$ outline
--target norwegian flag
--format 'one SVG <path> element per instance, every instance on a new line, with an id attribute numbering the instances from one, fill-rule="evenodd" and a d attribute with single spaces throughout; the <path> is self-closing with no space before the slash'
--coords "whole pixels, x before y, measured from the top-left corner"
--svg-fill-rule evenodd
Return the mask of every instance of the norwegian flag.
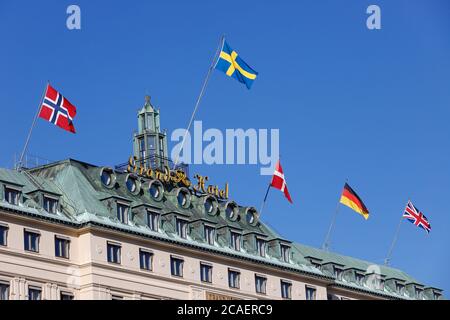
<path id="1" fill-rule="evenodd" d="M 411 202 L 412 201 L 408 201 L 407 205 L 404 212 L 403 217 L 415 225 L 423 229 L 428 233 L 431 231 L 431 226 L 427 219 L 420 210 L 417 209 Z"/>
<path id="2" fill-rule="evenodd" d="M 39 113 L 39 117 L 44 119 L 58 126 L 63 129 L 73 133 L 75 133 L 75 128 L 73 124 L 73 119 L 76 114 L 76 107 L 74 106 L 56 90 L 48 83 L 45 96 Z"/>
<path id="3" fill-rule="evenodd" d="M 279 160 L 275 166 L 275 170 L 272 178 L 271 185 L 273 187 L 282 191 L 287 199 L 290 203 L 293 203 L 290 194 L 289 194 L 286 182 L 283 171 Z"/>

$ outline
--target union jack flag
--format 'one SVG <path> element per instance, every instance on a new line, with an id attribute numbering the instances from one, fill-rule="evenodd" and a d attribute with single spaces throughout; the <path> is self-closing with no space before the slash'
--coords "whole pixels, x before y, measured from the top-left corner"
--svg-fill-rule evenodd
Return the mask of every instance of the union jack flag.
<path id="1" fill-rule="evenodd" d="M 38 116 L 58 126 L 63 129 L 73 133 L 75 133 L 75 129 L 72 121 L 76 114 L 76 108 L 65 98 L 56 90 L 48 83 L 45 96 Z"/>
<path id="2" fill-rule="evenodd" d="M 428 233 L 431 231 L 431 226 L 427 219 L 420 210 L 417 209 L 411 202 L 412 201 L 408 201 L 407 205 L 404 212 L 403 217 L 415 225 L 423 229 Z"/>

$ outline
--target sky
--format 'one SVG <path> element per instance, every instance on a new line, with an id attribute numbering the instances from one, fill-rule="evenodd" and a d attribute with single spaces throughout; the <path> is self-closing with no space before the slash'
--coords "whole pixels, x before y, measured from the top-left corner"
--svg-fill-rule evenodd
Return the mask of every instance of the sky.
<path id="1" fill-rule="evenodd" d="M 30 154 L 52 160 L 71 158 L 102 166 L 112 166 L 125 162 L 132 153 L 132 133 L 137 129 L 136 112 L 143 104 L 146 93 L 161 113 L 161 125 L 170 134 L 173 130 L 186 127 L 221 35 L 225 34 L 228 42 L 259 75 L 251 90 L 217 70 L 213 72 L 195 119 L 202 121 L 204 129 L 279 129 L 281 161 L 294 204 L 290 204 L 278 190 L 271 189 L 261 219 L 287 239 L 317 247 L 321 246 L 338 203 L 346 179 L 371 211 L 369 220 L 340 205 L 331 241 L 331 250 L 377 263 L 383 263 L 408 198 L 427 216 L 432 226 L 430 235 L 403 220 L 391 263 L 425 284 L 450 291 L 449 213 L 450 177 L 449 121 L 450 113 L 450 4 L 445 0 L 366 0 L 254 1 L 133 1 L 123 2 L 101 1 L 0 1 L 0 132 L 2 144 L 0 167 L 13 167 L 14 159 L 21 151 L 47 80 L 77 107 L 76 134 L 66 132 L 41 119 L 37 121 L 28 150 Z M 190 165 L 190 172 L 208 175 L 211 183 L 221 186 L 229 182 L 230 198 L 242 205 L 260 207 L 271 177 L 260 175 L 260 165 L 202 165 Z M 67 6 L 77 4 L 81 10 L 81 30 L 69 30 L 66 26 Z M 367 6 L 377 4 L 381 10 L 381 30 L 369 30 L 366 26 Z"/>

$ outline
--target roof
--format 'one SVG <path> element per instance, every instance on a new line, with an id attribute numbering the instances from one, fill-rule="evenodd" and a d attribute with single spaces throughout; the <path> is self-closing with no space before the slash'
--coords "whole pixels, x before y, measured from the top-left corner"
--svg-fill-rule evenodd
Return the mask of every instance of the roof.
<path id="1" fill-rule="evenodd" d="M 275 249 L 270 249 L 266 257 L 262 257 L 244 245 L 240 252 L 230 249 L 227 242 L 217 242 L 212 246 L 192 236 L 185 239 L 179 238 L 171 228 L 162 228 L 157 232 L 151 230 L 141 221 L 131 221 L 127 224 L 120 222 L 107 199 L 116 198 L 125 199 L 130 202 L 130 208 L 138 208 L 143 205 L 158 209 L 162 215 L 173 216 L 182 216 L 190 222 L 206 221 L 219 229 L 237 229 L 242 230 L 243 235 L 263 237 L 268 241 L 283 243 L 290 243 L 261 220 L 254 225 L 247 223 L 244 215 L 248 207 L 238 206 L 241 219 L 234 221 L 227 218 L 224 209 L 229 201 L 220 200 L 218 213 L 211 215 L 205 212 L 204 205 L 205 195 L 192 193 L 190 206 L 186 209 L 180 207 L 176 196 L 178 188 L 164 185 L 164 198 L 159 201 L 155 200 L 145 188 L 144 184 L 150 182 L 142 178 L 143 190 L 135 195 L 127 190 L 125 179 L 129 176 L 126 172 L 115 172 L 115 184 L 113 188 L 104 186 L 100 178 L 103 168 L 73 159 L 68 159 L 28 170 L 19 171 L 0 169 L 0 182 L 23 186 L 22 191 L 24 198 L 23 204 L 15 206 L 0 200 L 0 206 L 7 210 L 43 219 L 50 219 L 54 222 L 68 224 L 74 227 L 81 227 L 87 224 L 91 224 L 148 237 L 179 244 L 251 261 L 321 279 L 335 286 L 392 299 L 410 299 L 409 293 L 401 294 L 386 286 L 378 289 L 353 281 L 351 277 L 346 279 L 339 279 L 327 268 L 318 268 L 309 261 L 310 257 L 324 265 L 331 264 L 342 265 L 345 270 L 353 269 L 364 270 L 368 274 L 378 272 L 387 279 L 399 279 L 407 283 L 422 284 L 403 271 L 347 256 L 296 243 L 291 243 L 291 258 L 289 263 L 284 262 Z M 40 206 L 36 198 L 30 195 L 37 191 L 61 195 L 60 199 L 61 209 L 57 214 L 46 213 Z"/>

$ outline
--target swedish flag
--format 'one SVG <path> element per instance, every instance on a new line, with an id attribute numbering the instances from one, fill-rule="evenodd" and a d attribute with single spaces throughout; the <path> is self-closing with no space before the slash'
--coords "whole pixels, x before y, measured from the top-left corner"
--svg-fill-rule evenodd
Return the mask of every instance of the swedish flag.
<path id="1" fill-rule="evenodd" d="M 232 49 L 224 39 L 222 48 L 217 62 L 215 68 L 224 72 L 227 76 L 232 77 L 245 84 L 249 90 L 252 85 L 258 74 L 255 70 L 254 70 L 238 56 L 237 52 Z"/>

